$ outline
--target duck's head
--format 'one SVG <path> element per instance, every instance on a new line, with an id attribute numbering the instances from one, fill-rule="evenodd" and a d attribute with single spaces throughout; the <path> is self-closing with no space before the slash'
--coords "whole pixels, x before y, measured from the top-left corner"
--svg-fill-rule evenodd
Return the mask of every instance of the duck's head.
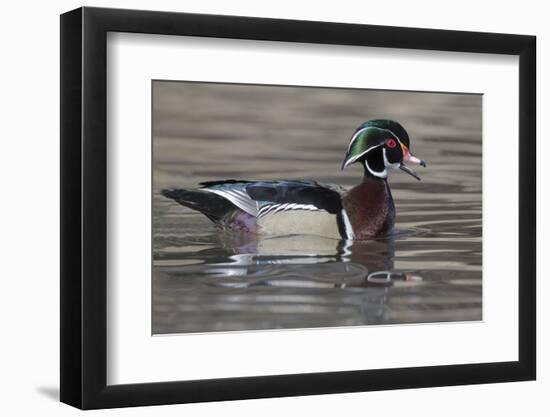
<path id="1" fill-rule="evenodd" d="M 405 165 L 407 163 L 426 166 L 425 162 L 412 155 L 410 151 L 410 142 L 408 134 L 400 124 L 391 120 L 376 119 L 368 121 L 359 126 L 352 136 L 342 165 L 342 169 L 353 163 L 359 162 L 364 166 L 366 175 L 370 175 L 381 178 L 387 178 L 389 171 L 398 168 L 406 172 L 415 178 L 421 180 L 418 176 L 412 169 Z"/>

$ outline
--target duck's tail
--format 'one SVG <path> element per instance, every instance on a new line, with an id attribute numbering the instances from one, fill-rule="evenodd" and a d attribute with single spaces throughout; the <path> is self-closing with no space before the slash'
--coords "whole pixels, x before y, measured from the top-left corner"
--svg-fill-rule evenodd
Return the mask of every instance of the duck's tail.
<path id="1" fill-rule="evenodd" d="M 161 194 L 166 197 L 174 200 L 180 204 L 193 210 L 199 211 L 215 223 L 222 221 L 226 216 L 232 213 L 238 208 L 226 199 L 213 193 L 199 190 L 173 189 L 161 189 Z"/>

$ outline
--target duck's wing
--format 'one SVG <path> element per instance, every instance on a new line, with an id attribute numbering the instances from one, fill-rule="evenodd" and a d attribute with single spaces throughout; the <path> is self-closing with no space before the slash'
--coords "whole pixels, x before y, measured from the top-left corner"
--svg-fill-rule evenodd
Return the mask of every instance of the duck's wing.
<path id="1" fill-rule="evenodd" d="M 257 202 L 253 200 L 247 192 L 246 187 L 256 182 L 244 180 L 240 181 L 231 179 L 232 180 L 225 180 L 204 182 L 200 183 L 200 190 L 215 194 L 225 199 L 243 211 L 257 218 L 259 208 Z"/>
<path id="2" fill-rule="evenodd" d="M 295 210 L 323 210 L 332 214 L 338 214 L 342 209 L 341 197 L 344 191 L 341 187 L 335 185 L 323 184 L 313 181 L 282 180 L 278 181 L 247 181 L 225 180 L 223 181 L 214 181 L 201 183 L 201 190 L 207 191 L 223 197 L 244 211 L 258 218 L 270 214 Z"/>
<path id="3" fill-rule="evenodd" d="M 314 181 L 267 181 L 265 182 L 255 182 L 246 186 L 247 193 L 254 201 L 258 202 L 258 212 L 257 217 L 262 217 L 271 214 L 296 210 L 307 210 L 312 211 L 323 210 L 331 214 L 338 214 L 342 209 L 342 201 L 341 197 L 344 190 L 337 186 L 319 183 Z"/>

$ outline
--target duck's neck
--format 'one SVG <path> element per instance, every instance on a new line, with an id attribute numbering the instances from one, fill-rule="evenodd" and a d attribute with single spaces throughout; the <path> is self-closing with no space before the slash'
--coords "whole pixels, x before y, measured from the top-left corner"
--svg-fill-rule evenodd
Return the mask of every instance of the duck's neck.
<path id="1" fill-rule="evenodd" d="M 390 189 L 386 179 L 376 177 L 369 173 L 364 175 L 362 182 L 350 190 L 343 199 L 343 204 L 350 221 L 356 239 L 367 239 L 383 235 L 389 232 L 393 227 L 395 215 L 395 210 Z"/>
<path id="2" fill-rule="evenodd" d="M 363 161 L 363 170 L 364 168 L 363 181 L 364 181 L 368 178 L 379 179 L 386 180 L 386 177 L 382 177 L 376 176 L 373 174 L 371 172 L 367 167 L 366 161 Z M 380 168 L 384 168 L 383 166 Z"/>

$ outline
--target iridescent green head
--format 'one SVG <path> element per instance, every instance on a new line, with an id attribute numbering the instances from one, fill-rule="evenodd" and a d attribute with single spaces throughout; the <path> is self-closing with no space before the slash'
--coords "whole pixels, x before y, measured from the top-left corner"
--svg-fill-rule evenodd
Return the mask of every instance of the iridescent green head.
<path id="1" fill-rule="evenodd" d="M 360 162 L 365 167 L 365 175 L 370 175 L 381 178 L 387 178 L 389 171 L 395 169 L 399 168 L 420 180 L 416 173 L 405 165 L 405 162 L 426 166 L 425 162 L 417 158 L 410 153 L 410 140 L 408 134 L 400 124 L 391 120 L 377 119 L 368 121 L 359 126 L 354 133 L 350 141 L 346 155 L 342 164 L 342 169 L 353 163 Z"/>

